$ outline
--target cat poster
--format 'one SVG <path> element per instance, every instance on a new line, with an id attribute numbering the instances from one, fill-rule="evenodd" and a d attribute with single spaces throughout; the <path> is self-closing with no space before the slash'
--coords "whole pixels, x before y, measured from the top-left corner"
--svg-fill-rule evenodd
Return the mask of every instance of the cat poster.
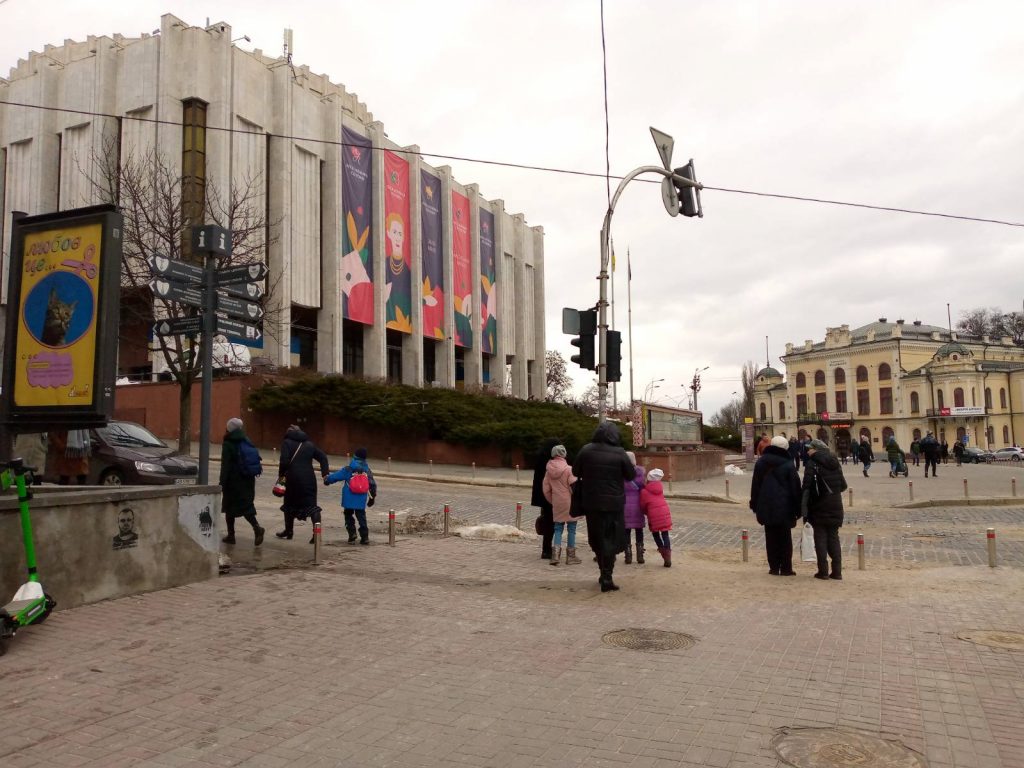
<path id="1" fill-rule="evenodd" d="M 10 426 L 24 424 L 75 427 L 105 423 L 112 410 L 116 359 L 121 249 L 120 244 L 120 216 L 111 205 L 14 219 L 7 338 L 15 340 L 5 348 L 3 400 L 4 421 Z"/>

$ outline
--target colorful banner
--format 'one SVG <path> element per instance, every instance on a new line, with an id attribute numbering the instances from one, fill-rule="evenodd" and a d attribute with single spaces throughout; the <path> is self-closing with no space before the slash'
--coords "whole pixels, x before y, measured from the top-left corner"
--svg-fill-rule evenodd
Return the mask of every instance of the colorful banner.
<path id="1" fill-rule="evenodd" d="M 342 294 L 342 317 L 367 324 L 373 324 L 373 276 L 371 223 L 372 218 L 372 141 L 343 126 L 343 172 L 342 183 L 343 205 L 341 290 Z"/>
<path id="2" fill-rule="evenodd" d="M 485 354 L 492 354 L 496 353 L 497 309 L 496 274 L 494 240 L 494 216 L 491 211 L 481 208 L 479 213 L 480 219 L 480 258 L 481 280 L 481 351 Z"/>
<path id="3" fill-rule="evenodd" d="M 470 209 L 468 197 L 452 190 L 452 222 L 453 240 L 452 247 L 453 261 L 452 270 L 454 310 L 455 345 L 467 348 L 471 347 L 473 339 L 472 304 L 472 262 L 470 240 Z"/>
<path id="4" fill-rule="evenodd" d="M 421 197 L 422 265 L 423 282 L 422 287 L 423 316 L 422 321 L 423 336 L 440 340 L 445 338 L 444 323 L 445 291 L 443 269 L 441 197 L 441 180 L 425 171 L 421 171 Z"/>
<path id="5" fill-rule="evenodd" d="M 393 152 L 384 151 L 384 228 L 387 270 L 384 295 L 386 309 L 385 320 L 386 328 L 412 334 L 411 305 L 411 245 L 407 235 L 410 218 L 409 187 L 409 163 Z"/>
<path id="6" fill-rule="evenodd" d="M 24 255 L 18 306 L 20 313 L 17 328 L 17 355 L 13 394 L 15 406 L 92 406 L 97 395 L 93 390 L 96 354 L 100 275 L 102 271 L 102 224 L 96 224 L 26 233 L 24 240 Z"/>

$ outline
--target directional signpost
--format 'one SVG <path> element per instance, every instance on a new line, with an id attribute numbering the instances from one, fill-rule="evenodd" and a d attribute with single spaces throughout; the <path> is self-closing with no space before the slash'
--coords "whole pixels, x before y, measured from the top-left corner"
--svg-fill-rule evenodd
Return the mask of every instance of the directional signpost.
<path id="1" fill-rule="evenodd" d="M 155 253 L 147 259 L 154 279 L 174 280 L 201 286 L 204 279 L 204 272 L 201 267 L 178 260 L 174 260 L 160 253 Z"/>
<path id="2" fill-rule="evenodd" d="M 262 338 L 262 330 L 258 327 L 227 318 L 221 317 L 216 318 L 216 332 L 225 335 L 257 341 Z"/>
<path id="3" fill-rule="evenodd" d="M 154 324 L 153 331 L 155 335 L 164 336 L 172 335 L 193 334 L 199 332 L 202 327 L 202 317 L 196 316 L 161 320 Z"/>
<path id="4" fill-rule="evenodd" d="M 184 284 L 159 278 L 150 281 L 149 286 L 155 296 L 166 301 L 172 301 L 200 308 L 204 306 L 205 302 L 204 291 L 199 287 L 190 287 Z"/>
<path id="5" fill-rule="evenodd" d="M 224 295 L 218 295 L 217 300 L 217 311 L 238 318 L 249 321 L 259 321 L 264 316 L 264 310 L 260 304 Z"/>

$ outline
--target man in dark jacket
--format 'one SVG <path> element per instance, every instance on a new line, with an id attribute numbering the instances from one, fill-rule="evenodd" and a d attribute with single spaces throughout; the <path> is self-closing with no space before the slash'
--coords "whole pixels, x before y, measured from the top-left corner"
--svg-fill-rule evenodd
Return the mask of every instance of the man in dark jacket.
<path id="1" fill-rule="evenodd" d="M 796 576 L 792 566 L 792 530 L 801 511 L 801 486 L 798 472 L 789 454 L 787 439 L 782 436 L 775 436 L 754 467 L 749 505 L 757 520 L 764 528 L 766 552 L 771 575 Z"/>
<path id="2" fill-rule="evenodd" d="M 235 517 L 242 517 L 252 526 L 254 534 L 254 545 L 260 546 L 266 530 L 258 525 L 254 503 L 255 491 L 255 477 L 247 477 L 242 474 L 239 456 L 239 444 L 247 441 L 242 420 L 236 417 L 228 420 L 226 427 L 227 432 L 223 438 L 219 479 L 219 484 L 222 489 L 222 511 L 225 516 L 227 532 L 222 541 L 228 544 L 235 544 Z"/>
<path id="3" fill-rule="evenodd" d="M 552 554 L 552 543 L 554 528 L 552 504 L 545 498 L 543 491 L 543 482 L 546 471 L 547 462 L 551 459 L 551 450 L 557 445 L 563 444 L 560 438 L 547 438 L 542 442 L 534 461 L 534 474 L 531 499 L 531 505 L 539 508 L 540 522 L 539 526 L 542 539 L 542 549 L 541 558 L 545 560 L 551 560 Z"/>
<path id="4" fill-rule="evenodd" d="M 801 509 L 805 520 L 811 523 L 813 529 L 818 568 L 815 578 L 842 580 L 840 530 L 843 523 L 843 510 L 842 493 L 847 487 L 838 459 L 830 453 L 825 443 L 815 438 L 808 446 L 809 460 L 803 477 Z M 831 557 L 831 574 L 827 565 Z"/>
<path id="5" fill-rule="evenodd" d="M 936 477 L 936 470 L 937 460 L 939 456 L 940 446 L 938 442 L 930 430 L 921 441 L 921 448 L 925 458 L 925 476 L 927 479 L 929 467 L 931 467 L 932 477 Z"/>
<path id="6" fill-rule="evenodd" d="M 624 551 L 628 542 L 624 516 L 624 481 L 634 479 L 635 468 L 622 447 L 618 427 L 612 422 L 603 422 L 597 427 L 591 441 L 581 449 L 573 466 L 573 472 L 583 484 L 583 507 L 586 515 L 588 543 L 596 555 L 600 571 L 599 583 L 603 592 L 618 590 L 612 579 L 616 555 Z"/>

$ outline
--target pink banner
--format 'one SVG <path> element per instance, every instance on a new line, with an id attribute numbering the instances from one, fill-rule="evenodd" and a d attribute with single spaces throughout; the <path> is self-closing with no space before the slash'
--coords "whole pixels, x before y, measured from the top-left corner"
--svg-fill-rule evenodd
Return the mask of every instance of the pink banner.
<path id="1" fill-rule="evenodd" d="M 470 239 L 470 209 L 468 197 L 452 190 L 452 222 L 453 240 L 452 244 L 453 262 L 452 272 L 455 331 L 455 344 L 462 347 L 471 347 L 473 342 L 472 298 L 474 293 L 472 283 L 472 263 Z"/>
<path id="2" fill-rule="evenodd" d="M 407 333 L 412 333 L 411 310 L 411 249 L 408 235 L 410 215 L 409 190 L 409 164 L 394 152 L 384 151 L 384 230 L 387 268 L 385 286 L 386 328 Z"/>

